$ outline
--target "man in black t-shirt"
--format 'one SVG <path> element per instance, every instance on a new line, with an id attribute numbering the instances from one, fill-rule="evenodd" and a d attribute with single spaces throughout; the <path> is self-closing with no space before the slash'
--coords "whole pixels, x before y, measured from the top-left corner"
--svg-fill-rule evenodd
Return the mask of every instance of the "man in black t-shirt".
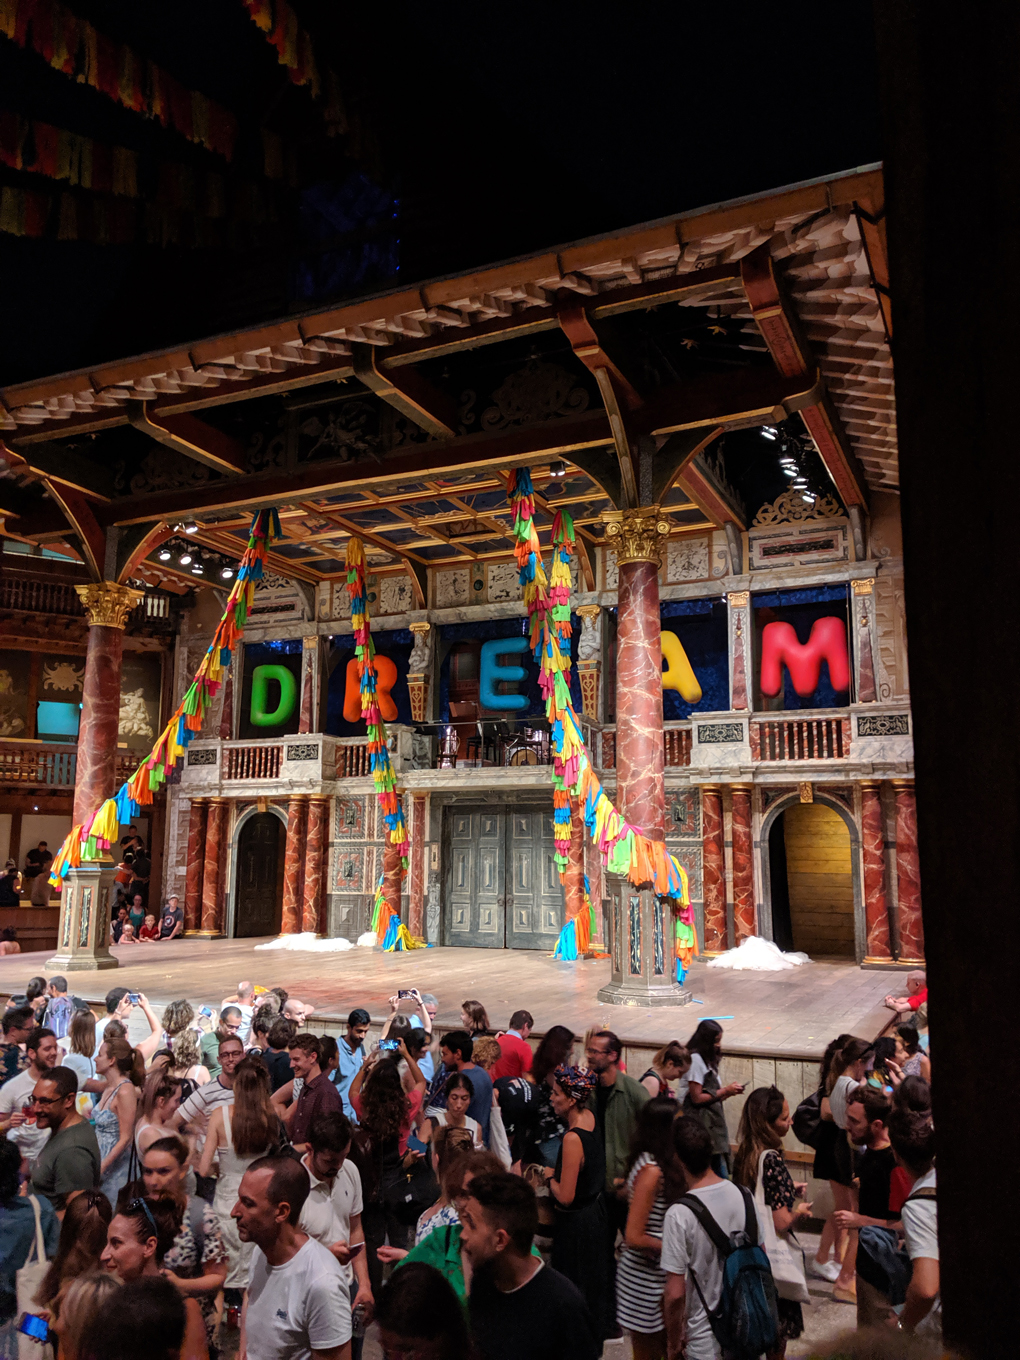
<path id="1" fill-rule="evenodd" d="M 848 1097 L 846 1108 L 846 1127 L 852 1143 L 866 1148 L 857 1161 L 859 1191 L 857 1212 L 837 1211 L 833 1217 L 838 1229 L 859 1230 L 866 1227 L 891 1228 L 898 1216 L 892 1213 L 889 1204 L 892 1171 L 896 1164 L 887 1129 L 887 1123 L 891 1113 L 891 1101 L 884 1091 L 867 1085 L 862 1085 Z M 858 1327 L 881 1326 L 891 1312 L 891 1303 L 858 1270 L 856 1280 Z"/>
<path id="2" fill-rule="evenodd" d="M 465 1206 L 461 1210 L 461 1246 L 473 1266 L 468 1316 L 480 1360 L 596 1360 L 602 1349 L 594 1334 L 592 1320 L 583 1296 L 572 1282 L 531 1253 L 538 1222 L 534 1191 L 519 1177 L 507 1174 L 491 1174 L 472 1177 Z"/>

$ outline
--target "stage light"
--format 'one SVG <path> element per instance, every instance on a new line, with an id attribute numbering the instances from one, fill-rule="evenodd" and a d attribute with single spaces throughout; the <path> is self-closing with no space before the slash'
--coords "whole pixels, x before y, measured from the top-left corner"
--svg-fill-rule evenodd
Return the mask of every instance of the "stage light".
<path id="1" fill-rule="evenodd" d="M 775 441 L 778 437 L 778 431 L 773 427 L 767 426 L 763 426 L 760 431 L 762 437 L 771 441 Z"/>
<path id="2" fill-rule="evenodd" d="M 180 565 L 185 566 L 190 565 L 193 559 L 189 553 L 183 553 L 179 559 Z"/>
<path id="3" fill-rule="evenodd" d="M 171 560 L 172 555 L 169 549 L 163 547 L 160 551 L 158 555 L 159 560 L 165 562 Z"/>
<path id="4" fill-rule="evenodd" d="M 567 472 L 566 463 L 562 460 L 556 460 L 549 465 L 549 475 L 553 478 L 561 478 L 565 477 Z"/>
<path id="5" fill-rule="evenodd" d="M 196 563 L 192 568 L 192 574 L 196 575 L 200 575 L 204 574 L 204 566 L 200 563 Z"/>
<path id="6" fill-rule="evenodd" d="M 234 573 L 233 569 L 228 566 L 224 566 L 221 570 L 220 575 L 222 579 L 228 580 L 233 579 Z"/>
<path id="7" fill-rule="evenodd" d="M 193 534 L 198 532 L 199 526 L 196 522 L 192 521 L 185 525 L 185 532 L 188 534 Z"/>
<path id="8" fill-rule="evenodd" d="M 800 491 L 804 491 L 807 490 L 808 484 L 807 478 L 801 475 L 794 478 L 792 485 L 793 489 Z"/>

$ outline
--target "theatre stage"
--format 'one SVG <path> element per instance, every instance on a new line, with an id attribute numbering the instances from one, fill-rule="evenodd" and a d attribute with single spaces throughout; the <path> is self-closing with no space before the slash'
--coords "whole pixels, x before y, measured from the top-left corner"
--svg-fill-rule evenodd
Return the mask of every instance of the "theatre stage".
<path id="1" fill-rule="evenodd" d="M 687 981 L 695 1003 L 672 1010 L 600 1005 L 594 998 L 611 973 L 607 959 L 565 964 L 539 952 L 438 947 L 390 955 L 359 948 L 337 954 L 255 950 L 258 939 L 231 940 L 183 939 L 172 943 L 114 947 L 121 966 L 115 970 L 69 974 L 70 990 L 90 1001 L 98 1001 L 115 985 L 143 991 L 155 1006 L 185 996 L 194 1003 L 217 1005 L 243 979 L 282 987 L 315 1006 L 324 1019 L 344 1017 L 355 1005 L 367 1008 L 375 1020 L 388 1013 L 387 998 L 401 988 L 417 987 L 438 996 L 440 1025 L 460 1024 L 460 1003 L 467 998 L 482 1000 L 494 1025 L 505 1026 L 513 1009 L 530 1009 L 540 1032 L 559 1022 L 580 1034 L 595 1023 L 614 1029 L 624 1039 L 643 1045 L 687 1038 L 701 1018 L 719 1018 L 725 1031 L 726 1052 L 812 1059 L 841 1031 L 874 1038 L 892 1016 L 881 1004 L 885 994 L 902 988 L 904 979 L 894 972 L 862 970 L 847 961 L 819 961 L 779 973 L 731 972 L 696 962 Z M 43 974 L 48 951 L 0 958 L 0 993 L 22 992 L 31 975 Z"/>

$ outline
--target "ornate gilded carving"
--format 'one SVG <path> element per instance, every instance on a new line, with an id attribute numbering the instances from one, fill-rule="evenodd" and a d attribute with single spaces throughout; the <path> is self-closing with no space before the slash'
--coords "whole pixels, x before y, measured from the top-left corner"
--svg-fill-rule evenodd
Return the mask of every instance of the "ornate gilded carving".
<path id="1" fill-rule="evenodd" d="M 800 494 L 793 492 L 785 492 L 772 503 L 763 505 L 755 517 L 752 527 L 838 518 L 844 518 L 844 513 L 834 496 L 819 497 L 811 504 L 806 504 Z"/>
<path id="2" fill-rule="evenodd" d="M 126 628 L 127 616 L 144 598 L 145 593 L 110 581 L 104 581 L 87 585 L 76 585 L 75 590 L 81 600 L 89 625 L 111 627 L 122 629 Z"/>
<path id="3" fill-rule="evenodd" d="M 802 804 L 807 803 L 813 803 L 814 799 L 813 788 L 811 781 L 801 781 L 798 785 L 799 795 L 799 799 Z"/>
<path id="4" fill-rule="evenodd" d="M 474 408 L 479 398 L 474 391 L 466 391 L 461 398 L 460 416 L 462 427 L 466 432 L 478 421 L 477 427 L 487 432 L 559 417 L 580 414 L 588 408 L 591 399 L 587 389 L 571 374 L 558 365 L 534 358 L 528 361 L 522 369 L 510 374 L 492 394 L 493 404 L 476 415 Z"/>
<path id="5" fill-rule="evenodd" d="M 859 597 L 872 595 L 875 583 L 875 577 L 867 578 L 854 579 L 851 583 L 854 595 Z"/>
<path id="6" fill-rule="evenodd" d="M 410 623 L 409 627 L 414 637 L 414 642 L 408 664 L 409 672 L 416 674 L 424 674 L 428 671 L 432 655 L 433 637 L 431 633 L 431 624 L 427 621 L 415 621 Z"/>
<path id="7" fill-rule="evenodd" d="M 749 602 L 749 596 L 750 592 L 746 591 L 730 592 L 727 597 L 728 602 L 731 608 L 736 609 L 741 609 L 746 608 Z"/>
<path id="8" fill-rule="evenodd" d="M 605 527 L 605 537 L 613 543 L 618 565 L 633 562 L 651 562 L 661 568 L 663 544 L 670 534 L 671 524 L 663 516 L 658 505 L 620 511 L 604 511 L 601 517 Z"/>

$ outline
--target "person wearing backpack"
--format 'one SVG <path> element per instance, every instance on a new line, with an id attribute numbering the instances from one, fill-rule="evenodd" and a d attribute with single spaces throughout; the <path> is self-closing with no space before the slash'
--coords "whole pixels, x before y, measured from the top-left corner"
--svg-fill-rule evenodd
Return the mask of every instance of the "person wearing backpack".
<path id="1" fill-rule="evenodd" d="M 942 1328 L 935 1158 L 935 1132 L 929 1113 L 896 1108 L 890 1119 L 889 1135 L 897 1164 L 903 1167 L 912 1182 L 912 1188 L 901 1210 L 905 1251 L 910 1263 L 911 1271 L 904 1304 L 895 1325 L 902 1331 L 923 1333 L 926 1337 L 940 1337 Z"/>
<path id="2" fill-rule="evenodd" d="M 763 1249 L 764 1223 L 749 1191 L 718 1176 L 712 1169 L 712 1136 L 697 1119 L 686 1115 L 674 1124 L 674 1142 L 690 1191 L 667 1209 L 664 1222 L 661 1266 L 666 1275 L 663 1301 L 668 1360 L 714 1360 L 725 1353 L 727 1360 L 755 1360 L 780 1348 L 776 1291 L 767 1257 Z"/>

